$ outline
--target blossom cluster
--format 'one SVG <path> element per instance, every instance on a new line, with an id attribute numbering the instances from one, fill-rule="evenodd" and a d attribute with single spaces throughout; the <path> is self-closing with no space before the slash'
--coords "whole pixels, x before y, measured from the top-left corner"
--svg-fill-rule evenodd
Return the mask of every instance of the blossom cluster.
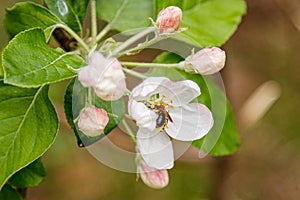
<path id="1" fill-rule="evenodd" d="M 162 188 L 168 185 L 169 179 L 167 170 L 172 168 L 174 164 L 173 140 L 188 141 L 192 141 L 197 140 L 205 136 L 210 130 L 214 124 L 213 115 L 206 105 L 192 101 L 201 94 L 200 87 L 194 82 L 190 80 L 184 80 L 175 82 L 165 77 L 144 77 L 143 81 L 130 91 L 126 86 L 125 72 L 131 72 L 133 75 L 138 73 L 121 65 L 123 64 L 113 54 L 106 54 L 99 51 L 92 51 L 87 58 L 87 65 L 81 68 L 78 74 L 78 79 L 83 87 L 93 90 L 96 95 L 103 100 L 108 101 L 117 100 L 128 94 L 128 113 L 129 119 L 133 120 L 138 127 L 138 132 L 134 135 L 137 152 L 137 171 L 144 183 L 153 188 Z M 216 46 L 211 48 L 205 48 L 195 53 L 193 53 L 184 60 L 174 66 L 189 73 L 208 75 L 216 73 L 224 67 L 225 63 L 225 52 Z M 93 137 L 103 134 L 105 128 L 109 121 L 109 113 L 103 108 L 98 108 L 93 105 L 88 105 L 79 113 L 78 127 L 80 131 L 89 137 Z M 182 18 L 182 12 L 180 8 L 174 6 L 170 6 L 162 10 L 158 15 L 157 20 L 154 24 L 156 28 L 157 37 L 175 34 L 180 31 L 180 26 Z"/>

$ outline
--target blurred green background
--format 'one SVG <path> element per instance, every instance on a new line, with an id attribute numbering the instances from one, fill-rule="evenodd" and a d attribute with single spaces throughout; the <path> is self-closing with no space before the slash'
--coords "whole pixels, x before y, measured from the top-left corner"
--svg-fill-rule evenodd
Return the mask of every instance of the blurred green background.
<path id="1" fill-rule="evenodd" d="M 173 169 L 169 171 L 170 177 L 170 185 L 164 190 L 154 190 L 147 187 L 140 181 L 136 182 L 136 175 L 120 172 L 105 166 L 92 157 L 86 150 L 77 147 L 75 139 L 64 118 L 62 103 L 64 98 L 60 93 L 65 90 L 66 83 L 62 82 L 51 87 L 51 95 L 61 119 L 60 131 L 54 145 L 43 157 L 47 173 L 45 180 L 38 187 L 29 189 L 27 199 L 32 200 L 68 199 L 77 200 L 87 199 L 92 200 L 104 199 L 113 200 L 126 199 L 137 200 L 141 199 L 146 200 L 150 199 L 163 200 L 170 199 L 179 200 L 183 199 L 194 200 L 214 199 L 229 200 L 260 200 L 299 199 L 300 195 L 300 125 L 300 88 L 300 13 L 300 2 L 296 0 L 266 0 L 262 1 L 254 0 L 247 0 L 248 8 L 247 13 L 235 34 L 222 48 L 226 50 L 227 56 L 227 64 L 222 73 L 227 93 L 237 117 L 241 139 L 241 147 L 235 155 L 221 158 L 207 156 L 201 160 L 196 158 L 198 152 L 192 148 L 178 161 Z M 248 111 L 245 107 L 245 103 L 257 88 L 269 80 L 275 80 L 276 91 L 281 90 L 281 96 L 262 118 L 251 126 L 244 123 Z M 0 7 L 0 49 L 4 48 L 8 40 L 2 24 L 5 8 L 13 6 L 18 1 L 10 0 L 1 0 Z M 265 88 L 261 96 L 257 96 L 253 109 L 260 108 L 267 98 L 258 98 L 269 93 L 272 88 Z M 110 137 L 117 137 L 115 132 Z"/>

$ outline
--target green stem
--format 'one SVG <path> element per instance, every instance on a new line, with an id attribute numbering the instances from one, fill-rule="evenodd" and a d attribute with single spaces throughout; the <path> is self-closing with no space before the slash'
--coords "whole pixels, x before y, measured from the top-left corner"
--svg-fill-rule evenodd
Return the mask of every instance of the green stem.
<path id="1" fill-rule="evenodd" d="M 171 63 L 166 64 L 162 63 L 151 63 L 135 62 L 122 62 L 120 63 L 124 66 L 135 67 L 149 67 L 154 68 L 158 67 L 175 68 L 179 68 L 179 63 L 173 63 L 169 64 Z"/>
<path id="2" fill-rule="evenodd" d="M 125 113 L 124 116 L 129 119 L 132 120 L 134 120 L 130 115 Z"/>
<path id="3" fill-rule="evenodd" d="M 116 13 L 114 17 L 110 23 L 106 25 L 104 29 L 102 29 L 102 31 L 97 35 L 96 40 L 98 43 L 111 29 L 111 28 L 116 21 L 118 20 L 120 15 L 125 8 L 128 3 L 128 0 L 124 0 L 122 4 Z"/>
<path id="4" fill-rule="evenodd" d="M 111 29 L 112 24 L 110 23 L 106 25 L 102 30 L 96 37 L 96 41 L 99 42 Z"/>
<path id="5" fill-rule="evenodd" d="M 117 54 L 116 57 L 121 57 L 121 56 L 135 52 L 136 52 L 152 45 L 156 43 L 162 39 L 163 38 L 157 37 L 154 38 L 146 42 L 142 43 L 135 47 L 124 51 Z"/>
<path id="6" fill-rule="evenodd" d="M 156 31 L 157 27 L 150 27 L 147 29 L 145 29 L 145 33 L 142 32 L 134 36 L 121 45 L 120 47 L 124 45 L 125 47 L 120 50 L 117 48 L 112 54 L 118 57 L 135 52 L 141 50 L 154 44 L 162 40 L 169 38 L 173 35 L 180 33 L 186 30 L 188 29 L 184 28 L 174 33 L 156 34 L 158 33 L 156 33 L 154 38 L 150 40 L 143 43 L 137 45 L 136 47 L 120 52 L 121 51 L 131 44 L 132 44 L 131 40 L 136 41 L 142 37 L 146 35 L 151 32 Z M 129 45 L 125 43 L 129 42 Z M 141 36 L 138 35 L 141 34 Z M 147 32 L 148 31 L 150 32 Z"/>
<path id="7" fill-rule="evenodd" d="M 91 107 L 93 104 L 94 91 L 92 87 L 89 87 L 88 90 L 88 92 L 86 96 L 86 105 L 84 106 L 88 107 Z"/>
<path id="8" fill-rule="evenodd" d="M 127 123 L 124 118 L 121 120 L 121 122 L 123 125 L 127 133 L 131 138 L 134 144 L 136 144 L 136 139 L 131 129 Z"/>
<path id="9" fill-rule="evenodd" d="M 131 92 L 128 88 L 127 90 L 126 88 L 125 95 L 130 96 Z"/>
<path id="10" fill-rule="evenodd" d="M 92 46 L 95 46 L 97 42 L 96 38 L 97 36 L 97 23 L 96 8 L 96 0 L 91 0 L 91 22 L 92 38 Z"/>
<path id="11" fill-rule="evenodd" d="M 79 44 L 81 46 L 87 51 L 85 52 L 89 52 L 90 49 L 89 48 L 85 42 L 70 28 L 67 26 L 63 24 L 58 24 L 54 27 L 58 28 L 62 28 L 63 29 L 73 37 Z"/>
<path id="12" fill-rule="evenodd" d="M 138 72 L 125 68 L 123 68 L 123 71 L 126 73 L 141 79 L 145 79 L 148 78 L 148 77 Z"/>
<path id="13" fill-rule="evenodd" d="M 149 27 L 145 29 L 139 33 L 133 36 L 127 40 L 121 45 L 115 49 L 114 50 L 111 54 L 111 56 L 114 56 L 118 54 L 118 53 L 126 48 L 132 44 L 137 41 L 141 38 L 150 33 L 156 30 L 155 27 Z M 120 54 L 122 55 L 125 53 Z M 120 55 L 116 56 L 119 57 L 119 56 Z"/>

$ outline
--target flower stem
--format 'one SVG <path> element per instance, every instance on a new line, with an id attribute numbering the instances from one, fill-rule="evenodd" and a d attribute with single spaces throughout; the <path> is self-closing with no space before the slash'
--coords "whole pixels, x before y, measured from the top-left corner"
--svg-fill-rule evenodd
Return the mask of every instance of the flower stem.
<path id="1" fill-rule="evenodd" d="M 173 68 L 171 67 L 178 68 L 179 68 L 179 63 L 173 63 L 169 64 L 171 63 L 166 64 L 162 63 L 151 63 L 135 62 L 122 62 L 120 63 L 124 66 L 137 67 L 149 67 L 153 68 L 160 67 Z"/>
<path id="2" fill-rule="evenodd" d="M 142 43 L 135 47 L 124 51 L 117 54 L 116 57 L 118 57 L 128 54 L 141 50 L 156 43 L 162 39 L 163 38 L 157 37 L 154 38 L 146 42 Z"/>
<path id="3" fill-rule="evenodd" d="M 86 52 L 89 52 L 89 48 L 86 44 L 72 29 L 67 26 L 63 24 L 58 24 L 54 27 L 58 28 L 62 28 L 63 29 L 73 37 L 79 44 L 80 45 L 84 48 Z"/>
<path id="4" fill-rule="evenodd" d="M 124 0 L 122 4 L 116 13 L 111 22 L 104 27 L 101 32 L 97 35 L 96 40 L 98 43 L 111 29 L 111 28 L 116 21 L 117 21 L 120 16 L 120 15 L 125 8 L 128 3 L 128 0 Z"/>
<path id="5" fill-rule="evenodd" d="M 129 119 L 132 120 L 134 120 L 130 115 L 125 113 L 124 116 Z"/>
<path id="6" fill-rule="evenodd" d="M 111 56 L 115 56 L 120 53 L 119 52 L 123 50 L 141 38 L 150 33 L 156 30 L 155 27 L 149 27 L 145 29 L 139 33 L 133 36 L 127 40 L 121 45 L 114 50 L 111 54 Z M 126 53 L 121 53 L 121 55 L 122 55 Z M 116 56 L 119 57 L 120 55 Z"/>
<path id="7" fill-rule="evenodd" d="M 91 107 L 93 104 L 94 91 L 92 87 L 90 87 L 89 86 L 88 91 L 86 98 L 86 107 Z"/>
<path id="8" fill-rule="evenodd" d="M 127 123 L 124 118 L 121 120 L 121 121 L 127 133 L 131 138 L 134 144 L 136 144 L 136 139 L 131 129 Z"/>
<path id="9" fill-rule="evenodd" d="M 126 73 L 141 79 L 145 79 L 148 77 L 138 72 L 125 68 L 123 68 L 123 71 Z"/>
<path id="10" fill-rule="evenodd" d="M 91 0 L 91 26 L 92 34 L 91 32 L 92 36 L 92 46 L 95 46 L 97 42 L 96 38 L 97 36 L 97 23 L 96 8 L 96 0 Z"/>
<path id="11" fill-rule="evenodd" d="M 110 23 L 106 25 L 102 30 L 96 37 L 96 41 L 99 42 L 111 29 L 111 25 L 113 24 Z"/>
<path id="12" fill-rule="evenodd" d="M 126 89 L 125 94 L 125 95 L 129 96 L 131 93 L 132 92 L 128 89 Z"/>

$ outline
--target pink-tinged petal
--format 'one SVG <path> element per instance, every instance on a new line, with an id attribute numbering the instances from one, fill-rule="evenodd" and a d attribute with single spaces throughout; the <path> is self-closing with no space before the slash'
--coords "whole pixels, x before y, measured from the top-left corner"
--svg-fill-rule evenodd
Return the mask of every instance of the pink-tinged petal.
<path id="1" fill-rule="evenodd" d="M 97 75 L 96 71 L 91 67 L 89 66 L 85 66 L 87 67 L 82 67 L 78 73 L 78 79 L 83 86 L 85 87 L 89 87 L 95 85 L 97 78 L 98 78 Z"/>
<path id="2" fill-rule="evenodd" d="M 223 68 L 225 64 L 226 56 L 225 51 L 217 47 L 214 47 L 210 48 L 205 48 L 197 52 L 197 53 L 186 58 L 187 59 L 180 64 L 184 63 L 184 69 L 189 72 L 195 72 L 200 74 L 207 75 L 213 74 L 219 71 Z"/>
<path id="3" fill-rule="evenodd" d="M 167 170 L 165 169 L 160 170 L 158 169 L 153 168 L 148 165 L 143 161 L 142 161 L 140 165 L 138 167 L 138 171 L 140 174 L 140 176 L 144 183 L 148 186 L 155 189 L 159 189 L 163 188 L 167 186 L 169 182 L 169 178 Z"/>
<path id="4" fill-rule="evenodd" d="M 145 106 L 143 103 L 135 101 L 136 100 L 130 100 L 128 103 L 128 109 L 129 115 L 131 115 L 136 121 L 137 126 L 147 129 L 150 131 L 151 131 L 155 130 L 156 124 L 156 114 Z"/>
<path id="5" fill-rule="evenodd" d="M 170 81 L 162 83 L 157 90 L 159 91 L 161 96 L 164 95 L 164 101 L 168 102 L 168 103 L 172 101 L 172 105 L 176 107 L 188 104 L 188 103 L 201 94 L 199 86 L 194 82 L 189 80 L 183 80 L 185 81 L 174 82 Z"/>
<path id="6" fill-rule="evenodd" d="M 178 31 L 179 28 L 182 20 L 182 10 L 179 8 L 175 6 L 170 6 L 160 11 L 157 18 L 157 25 L 158 23 L 160 33 L 172 33 Z"/>
<path id="7" fill-rule="evenodd" d="M 98 52 L 94 52 L 92 53 L 91 53 L 89 57 L 88 62 L 89 65 L 94 67 L 96 70 L 101 72 L 101 71 L 105 69 L 104 64 L 106 61 L 105 57 L 100 53 Z"/>
<path id="8" fill-rule="evenodd" d="M 211 111 L 204 105 L 199 103 L 192 103 L 183 107 L 176 107 L 170 111 L 170 115 L 173 121 L 168 123 L 168 127 L 166 131 L 168 135 L 175 139 L 183 141 L 191 141 L 199 139 L 206 135 L 212 127 L 214 122 Z"/>
<path id="9" fill-rule="evenodd" d="M 102 67 L 101 69 L 97 69 L 98 71 L 98 76 L 96 80 L 96 83 L 92 86 L 95 90 L 97 96 L 104 100 L 109 101 L 117 100 L 122 97 L 125 92 L 126 88 L 125 76 L 120 63 L 119 62 L 116 58 L 104 58 L 103 62 L 100 64 L 102 65 L 97 68 Z"/>
<path id="10" fill-rule="evenodd" d="M 130 97 L 138 101 L 145 100 L 147 100 L 151 95 L 159 92 L 157 89 L 159 86 L 161 84 L 169 81 L 169 79 L 164 77 L 150 77 L 146 79 L 143 82 L 133 89 Z"/>
<path id="11" fill-rule="evenodd" d="M 146 129 L 144 129 L 140 128 L 137 133 L 137 145 L 144 160 L 149 166 L 158 169 L 169 169 L 173 167 L 174 163 L 174 158 L 172 144 L 169 137 L 164 133 L 156 130 L 152 132 Z"/>
<path id="12" fill-rule="evenodd" d="M 109 98 L 112 100 L 117 100 L 121 98 L 124 94 L 126 90 L 126 84 L 125 79 L 122 79 L 117 82 L 118 84 L 116 86 L 116 88 L 114 92 L 112 97 Z"/>
<path id="13" fill-rule="evenodd" d="M 100 108 L 92 107 L 87 107 L 89 108 L 84 108 L 82 112 L 80 113 L 79 117 L 78 126 L 79 130 L 83 132 L 86 135 L 92 137 L 98 136 L 98 135 L 102 134 L 109 120 L 109 118 L 106 111 L 104 109 Z"/>

